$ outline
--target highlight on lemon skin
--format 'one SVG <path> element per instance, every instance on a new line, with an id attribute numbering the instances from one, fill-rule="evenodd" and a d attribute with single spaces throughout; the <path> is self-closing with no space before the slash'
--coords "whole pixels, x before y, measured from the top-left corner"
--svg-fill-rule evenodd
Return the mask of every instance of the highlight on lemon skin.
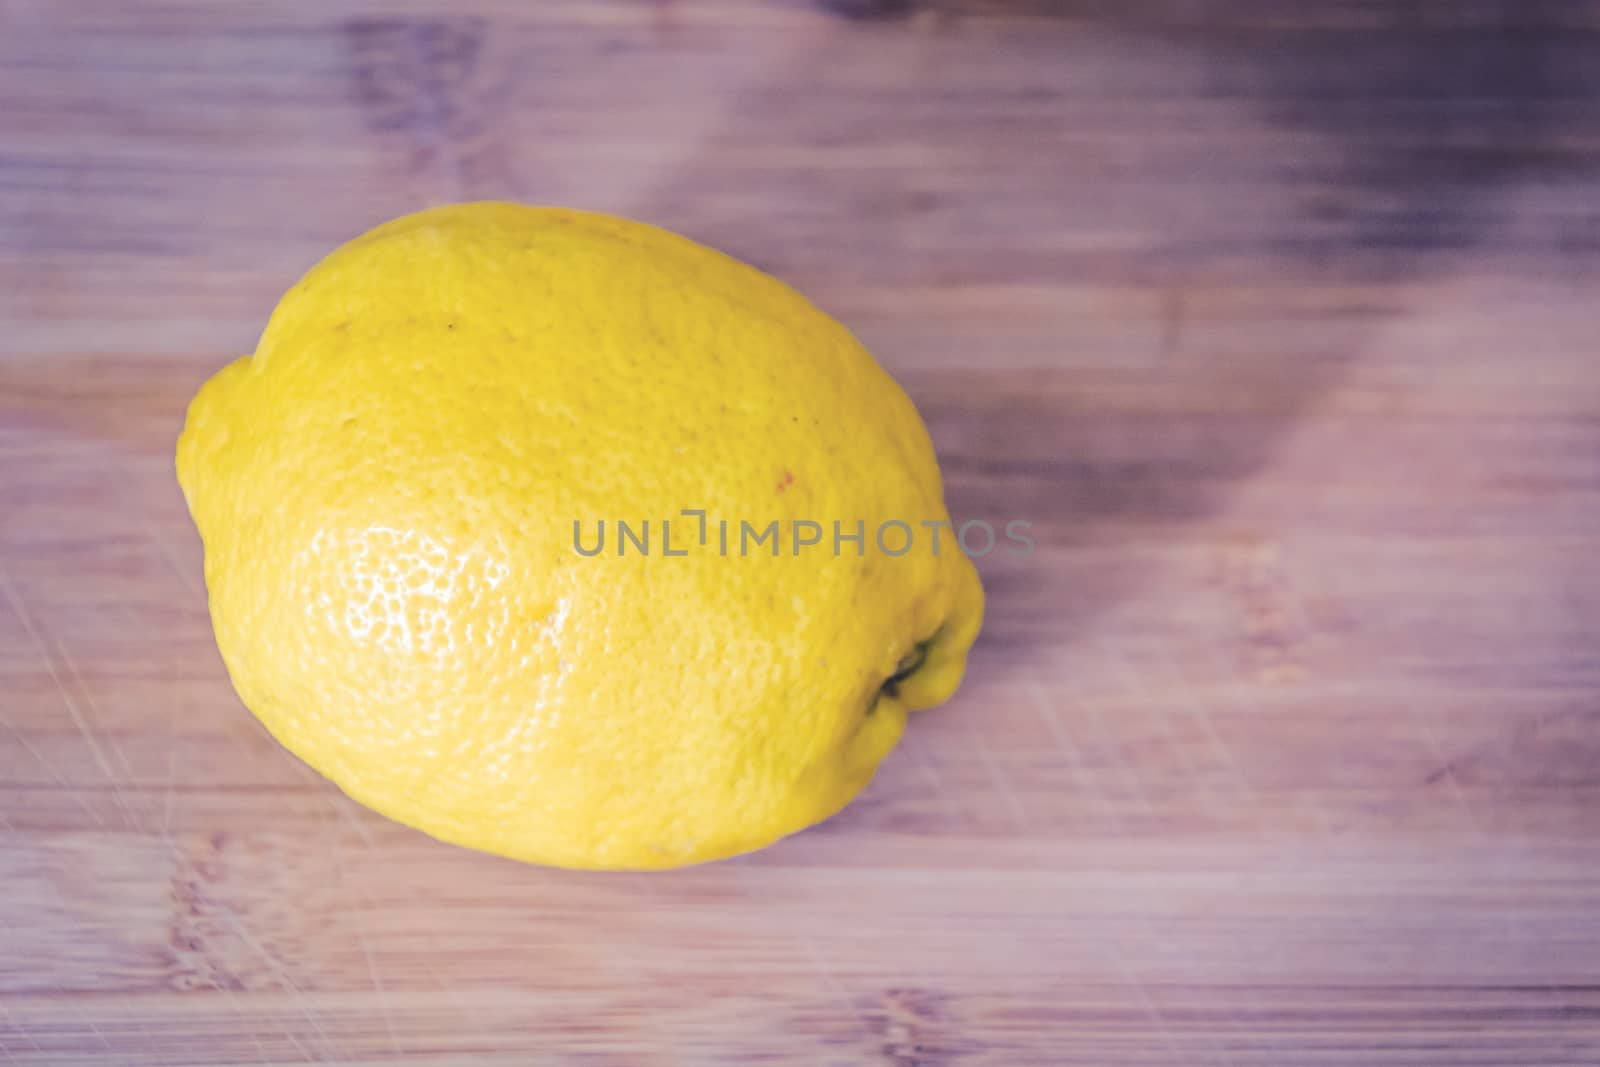
<path id="1" fill-rule="evenodd" d="M 955 545 L 884 553 L 576 553 L 572 523 L 591 517 L 662 518 L 692 509 L 792 529 L 796 521 L 893 517 L 909 524 L 949 522 L 933 447 L 912 402 L 846 329 L 781 282 L 709 248 L 642 223 L 588 212 L 476 202 L 434 209 L 391 221 L 331 252 L 282 297 L 253 353 L 224 365 L 193 399 L 177 448 L 177 476 L 204 544 L 207 588 L 217 644 L 243 702 L 282 743 L 360 802 L 444 840 L 536 863 L 585 868 L 665 868 L 755 850 L 836 813 L 862 789 L 906 729 L 908 713 L 953 695 L 983 615 L 977 570 Z"/>

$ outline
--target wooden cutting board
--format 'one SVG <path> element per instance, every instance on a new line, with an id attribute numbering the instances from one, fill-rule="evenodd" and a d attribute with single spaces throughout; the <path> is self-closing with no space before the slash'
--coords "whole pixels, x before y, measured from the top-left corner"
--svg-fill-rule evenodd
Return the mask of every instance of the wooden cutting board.
<path id="1" fill-rule="evenodd" d="M 1252 1064 L 1595 1064 L 1600 1058 L 1600 159 L 1600 14 L 1593 3 L 944 2 L 899 19 L 851 21 L 804 3 L 743 0 L 208 4 L 184 0 L 10 1 L 0 16 L 0 1058 L 25 1064 Z M 676 228 L 784 276 L 855 328 L 925 411 L 959 520 L 1031 521 L 1036 553 L 983 558 L 989 622 L 959 697 L 919 718 L 867 793 L 840 817 L 760 854 L 672 874 L 607 876 L 536 869 L 446 846 L 362 810 L 275 745 L 233 696 L 209 632 L 199 547 L 171 472 L 185 401 L 223 361 L 250 348 L 278 294 L 326 249 L 384 218 L 437 202 L 503 197 L 617 211 Z"/>

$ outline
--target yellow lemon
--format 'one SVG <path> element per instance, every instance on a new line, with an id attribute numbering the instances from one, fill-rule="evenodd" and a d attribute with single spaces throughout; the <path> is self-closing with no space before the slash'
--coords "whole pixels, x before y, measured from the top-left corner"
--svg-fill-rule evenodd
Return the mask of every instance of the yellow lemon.
<path id="1" fill-rule="evenodd" d="M 907 712 L 953 693 L 983 613 L 979 578 L 951 532 L 931 442 L 909 398 L 845 329 L 781 282 L 708 248 L 654 227 L 602 214 L 476 202 L 428 210 L 387 223 L 333 251 L 283 296 L 253 354 L 225 366 L 194 397 L 177 448 L 177 475 L 205 546 L 205 573 L 217 643 L 241 699 L 282 743 L 362 803 L 444 840 L 537 863 L 592 868 L 662 868 L 709 860 L 760 847 L 834 814 L 861 789 L 902 734 Z"/>

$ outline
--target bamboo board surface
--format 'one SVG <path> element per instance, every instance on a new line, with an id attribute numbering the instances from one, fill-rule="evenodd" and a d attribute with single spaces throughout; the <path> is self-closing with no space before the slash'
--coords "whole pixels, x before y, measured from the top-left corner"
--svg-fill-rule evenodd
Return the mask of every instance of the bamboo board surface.
<path id="1" fill-rule="evenodd" d="M 1600 73 L 1600 6 L 1586 3 L 1175 2 L 941 3 L 900 18 L 858 21 L 799 2 L 561 0 L 384 4 L 8 1 L 0 9 L 0 1060 L 25 1064 L 883 1063 L 906 1064 L 1592 1064 L 1600 1061 Z M 207 374 L 252 345 L 275 299 L 318 255 L 378 221 L 434 202 L 501 197 L 612 210 L 678 229 L 785 277 L 855 329 L 924 410 L 958 519 L 1032 520 L 1036 554 L 983 559 L 990 620 L 957 699 L 917 719 L 866 795 L 835 820 L 756 855 L 670 874 L 597 876 L 536 869 L 442 845 L 363 810 L 275 745 L 234 697 L 210 637 L 196 537 L 170 469 L 185 402 Z"/>

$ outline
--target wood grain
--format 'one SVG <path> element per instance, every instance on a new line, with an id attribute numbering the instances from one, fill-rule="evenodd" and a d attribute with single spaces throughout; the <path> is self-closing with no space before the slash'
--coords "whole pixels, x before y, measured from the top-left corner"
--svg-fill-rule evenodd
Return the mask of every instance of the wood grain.
<path id="1" fill-rule="evenodd" d="M 556 1063 L 1585 1065 L 1600 1062 L 1600 309 L 1600 4 L 1238 0 L 874 5 L 718 0 L 268 4 L 9 0 L 0 13 L 0 1059 L 26 1064 Z M 209 635 L 197 542 L 172 476 L 170 451 L 191 391 L 228 357 L 250 349 L 278 293 L 331 246 L 389 215 L 477 196 L 563 203 L 627 213 L 682 230 L 783 275 L 852 325 L 926 412 L 958 518 L 1033 521 L 1037 553 L 982 560 L 991 613 L 967 684 L 953 703 L 920 717 L 866 795 L 837 819 L 758 855 L 672 874 L 603 876 L 544 871 L 450 848 L 363 811 L 272 743 L 233 696 Z"/>

